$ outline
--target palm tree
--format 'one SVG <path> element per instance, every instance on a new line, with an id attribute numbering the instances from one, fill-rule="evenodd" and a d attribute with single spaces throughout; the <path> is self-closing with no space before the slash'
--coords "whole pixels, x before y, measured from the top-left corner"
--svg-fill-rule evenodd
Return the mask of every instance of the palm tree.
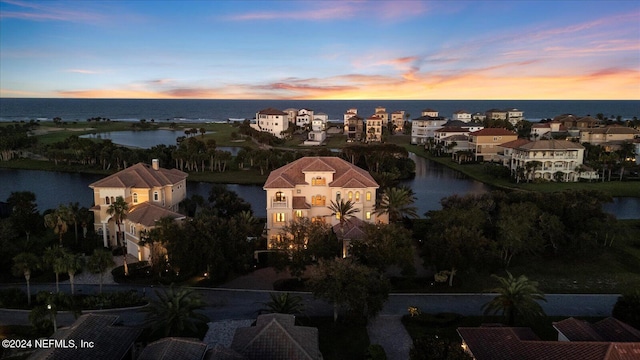
<path id="1" fill-rule="evenodd" d="M 54 271 L 56 278 L 56 292 L 59 293 L 59 274 L 65 271 L 62 259 L 66 253 L 64 249 L 59 247 L 51 247 L 46 249 L 43 258 L 43 263 Z"/>
<path id="2" fill-rule="evenodd" d="M 205 308 L 205 304 L 202 300 L 199 294 L 192 290 L 184 288 L 175 289 L 172 283 L 171 286 L 163 291 L 156 291 L 158 300 L 152 301 L 150 305 L 142 310 L 147 312 L 147 320 L 150 322 L 153 333 L 159 334 L 163 337 L 193 335 L 197 330 L 198 325 L 205 324 L 208 322 L 208 317 L 195 311 Z"/>
<path id="3" fill-rule="evenodd" d="M 259 312 L 275 313 L 286 314 L 298 314 L 303 312 L 304 308 L 303 299 L 299 296 L 293 295 L 293 296 L 288 293 L 283 293 L 278 295 L 274 293 L 270 293 L 271 300 L 262 304 L 267 307 Z"/>
<path id="4" fill-rule="evenodd" d="M 526 276 L 522 275 L 516 278 L 509 272 L 507 277 L 500 277 L 496 275 L 491 275 L 500 283 L 499 287 L 487 291 L 499 294 L 489 302 L 483 305 L 485 315 L 491 313 L 495 315 L 499 312 L 506 317 L 508 326 L 514 326 L 517 317 L 529 318 L 537 316 L 546 316 L 541 306 L 537 301 L 546 301 L 544 294 L 538 288 L 538 283 L 534 281 L 529 280 Z"/>
<path id="5" fill-rule="evenodd" d="M 74 279 L 76 272 L 82 269 L 84 263 L 84 259 L 81 254 L 65 253 L 61 260 L 63 268 L 67 271 L 69 277 L 71 289 L 71 294 L 74 295 Z"/>
<path id="6" fill-rule="evenodd" d="M 69 212 L 66 206 L 60 205 L 57 209 L 50 213 L 44 216 L 44 220 L 45 226 L 54 230 L 54 233 L 58 235 L 59 239 L 59 245 L 62 246 L 62 240 L 63 236 L 68 230 L 68 226 L 67 221 Z"/>
<path id="7" fill-rule="evenodd" d="M 93 253 L 89 259 L 88 264 L 89 270 L 93 273 L 100 273 L 100 283 L 99 281 L 100 289 L 100 293 L 102 293 L 103 278 L 105 271 L 115 264 L 113 257 L 110 251 L 106 249 L 94 249 Z"/>
<path id="8" fill-rule="evenodd" d="M 340 199 L 337 203 L 332 200 L 328 208 L 332 211 L 331 215 L 337 217 L 340 224 L 341 230 L 343 230 L 345 223 L 349 221 L 353 216 L 361 210 L 356 208 L 351 200 L 344 201 L 344 199 Z"/>
<path id="9" fill-rule="evenodd" d="M 376 209 L 377 214 L 388 214 L 390 222 L 397 222 L 405 217 L 418 218 L 416 207 L 412 205 L 416 199 L 412 190 L 406 187 L 398 187 L 400 188 L 393 187 L 385 190 L 381 200 Z"/>
<path id="10" fill-rule="evenodd" d="M 121 225 L 126 218 L 129 209 L 127 203 L 122 196 L 118 196 L 115 201 L 111 204 L 107 210 L 107 214 L 113 216 L 115 222 L 118 228 L 116 236 L 118 246 L 122 245 L 121 244 L 120 239 L 121 232 Z M 128 274 L 128 268 L 126 260 L 127 252 L 127 248 L 126 243 L 123 238 L 122 244 L 123 248 L 123 258 L 124 272 L 126 277 Z"/>
<path id="11" fill-rule="evenodd" d="M 13 272 L 16 277 L 21 275 L 25 277 L 27 288 L 28 303 L 30 306 L 31 302 L 30 283 L 31 271 L 39 267 L 40 263 L 38 257 L 32 253 L 26 253 L 24 252 L 17 255 L 13 258 L 14 265 L 13 266 Z"/>
<path id="12" fill-rule="evenodd" d="M 69 203 L 68 209 L 69 221 L 73 223 L 74 227 L 75 241 L 76 245 L 78 242 L 78 224 L 83 214 L 82 210 L 80 207 L 78 202 L 72 202 L 74 203 Z"/>

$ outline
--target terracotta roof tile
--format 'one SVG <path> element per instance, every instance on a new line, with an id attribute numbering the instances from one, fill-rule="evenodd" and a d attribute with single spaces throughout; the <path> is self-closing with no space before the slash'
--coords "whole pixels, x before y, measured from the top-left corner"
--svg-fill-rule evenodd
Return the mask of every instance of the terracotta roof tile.
<path id="1" fill-rule="evenodd" d="M 498 146 L 500 146 L 506 148 L 517 148 L 521 146 L 530 142 L 532 141 L 525 139 L 520 138 L 515 140 L 504 143 Z"/>
<path id="2" fill-rule="evenodd" d="M 310 204 L 307 203 L 305 197 L 303 196 L 293 196 L 293 198 L 292 205 L 293 209 L 309 209 L 311 208 Z"/>
<path id="3" fill-rule="evenodd" d="M 333 181 L 327 185 L 333 187 L 342 187 L 342 184 L 346 184 L 349 180 L 354 179 L 362 183 L 363 187 L 378 187 L 378 185 L 370 174 L 366 171 L 338 157 L 303 157 L 279 168 L 272 171 L 267 179 L 263 188 L 292 188 L 298 185 L 306 185 L 304 171 L 333 172 Z"/>
<path id="4" fill-rule="evenodd" d="M 150 165 L 143 163 L 138 163 L 134 165 L 93 183 L 88 186 L 91 188 L 99 187 L 136 188 L 147 188 L 158 187 L 175 184 L 187 178 L 188 174 L 176 169 L 169 169 L 161 168 L 154 170 Z"/>
<path id="5" fill-rule="evenodd" d="M 518 147 L 519 149 L 530 150 L 568 150 L 585 149 L 581 144 L 565 140 L 539 140 L 525 143 Z"/>
<path id="6" fill-rule="evenodd" d="M 470 133 L 470 136 L 485 136 L 504 135 L 517 135 L 515 132 L 508 130 L 504 128 L 486 128 L 481 130 Z"/>
<path id="7" fill-rule="evenodd" d="M 155 223 L 162 218 L 169 217 L 175 220 L 176 219 L 184 218 L 185 216 L 162 207 L 148 202 L 146 202 L 132 208 L 127 215 L 127 220 L 136 223 L 149 227 L 155 226 Z"/>

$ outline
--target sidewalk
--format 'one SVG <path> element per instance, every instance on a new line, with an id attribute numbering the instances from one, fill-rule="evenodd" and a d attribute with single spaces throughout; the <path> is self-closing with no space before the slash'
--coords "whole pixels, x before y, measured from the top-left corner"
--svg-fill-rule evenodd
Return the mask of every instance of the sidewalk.
<path id="1" fill-rule="evenodd" d="M 401 321 L 402 316 L 398 315 L 378 315 L 377 317 L 370 319 L 367 326 L 367 330 L 371 344 L 379 344 L 384 348 L 388 360 L 404 360 L 409 359 L 409 353 L 413 343 L 409 335 Z"/>

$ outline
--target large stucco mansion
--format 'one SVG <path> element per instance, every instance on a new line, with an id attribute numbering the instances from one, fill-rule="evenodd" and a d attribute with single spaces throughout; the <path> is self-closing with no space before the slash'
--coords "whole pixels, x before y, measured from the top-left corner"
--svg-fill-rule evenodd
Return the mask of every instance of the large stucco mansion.
<path id="1" fill-rule="evenodd" d="M 329 208 L 331 201 L 351 201 L 358 210 L 350 224 L 365 223 L 387 222 L 384 217 L 375 213 L 376 191 L 380 187 L 368 172 L 338 157 L 303 157 L 271 172 L 263 187 L 266 192 L 267 202 L 266 208 L 267 212 L 266 228 L 267 232 L 267 247 L 272 249 L 272 244 L 281 234 L 282 228 L 294 218 L 306 217 L 316 221 L 323 221 L 335 227 L 340 221 L 338 216 L 332 216 L 332 212 Z M 343 255 L 345 255 L 348 244 L 344 242 Z"/>
<path id="2" fill-rule="evenodd" d="M 150 251 L 148 247 L 139 245 L 141 231 L 152 229 L 155 225 L 156 221 L 168 217 L 178 221 L 185 217 L 177 212 L 179 203 L 186 198 L 186 182 L 187 174 L 176 169 L 164 169 L 159 166 L 159 161 L 154 159 L 151 165 L 140 163 L 136 164 L 89 185 L 94 193 L 94 205 L 91 209 L 94 214 L 94 226 L 96 233 L 102 236 L 104 247 L 123 246 L 118 241 L 116 235 L 118 228 L 112 216 L 108 214 L 108 209 L 118 197 L 122 197 L 128 205 L 129 210 L 124 221 L 120 226 L 120 231 L 124 233 L 124 240 L 127 252 L 141 260 L 150 260 Z"/>

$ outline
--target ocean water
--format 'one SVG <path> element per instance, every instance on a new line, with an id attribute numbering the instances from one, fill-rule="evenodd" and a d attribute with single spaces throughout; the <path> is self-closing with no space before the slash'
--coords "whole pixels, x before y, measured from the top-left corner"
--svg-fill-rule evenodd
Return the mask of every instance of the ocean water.
<path id="1" fill-rule="evenodd" d="M 198 100 L 112 99 L 64 99 L 0 98 L 0 121 L 7 122 L 13 121 L 50 120 L 58 116 L 64 121 L 85 121 L 89 118 L 98 117 L 107 118 L 113 121 L 138 121 L 142 119 L 158 121 L 220 122 L 229 119 L 252 119 L 258 111 L 270 106 L 282 110 L 289 108 L 306 108 L 327 114 L 330 120 L 342 121 L 344 112 L 351 108 L 357 108 L 360 115 L 366 117 L 372 115 L 377 106 L 385 107 L 388 113 L 398 110 L 403 110 L 410 115 L 411 119 L 419 117 L 422 110 L 428 108 L 437 110 L 441 116 L 451 117 L 454 111 L 464 110 L 474 113 L 496 108 L 500 109 L 515 108 L 522 110 L 526 119 L 533 121 L 537 121 L 568 113 L 580 116 L 602 114 L 606 117 L 615 117 L 620 116 L 624 119 L 640 118 L 640 101 L 636 100 L 581 100 L 444 100 Z"/>

